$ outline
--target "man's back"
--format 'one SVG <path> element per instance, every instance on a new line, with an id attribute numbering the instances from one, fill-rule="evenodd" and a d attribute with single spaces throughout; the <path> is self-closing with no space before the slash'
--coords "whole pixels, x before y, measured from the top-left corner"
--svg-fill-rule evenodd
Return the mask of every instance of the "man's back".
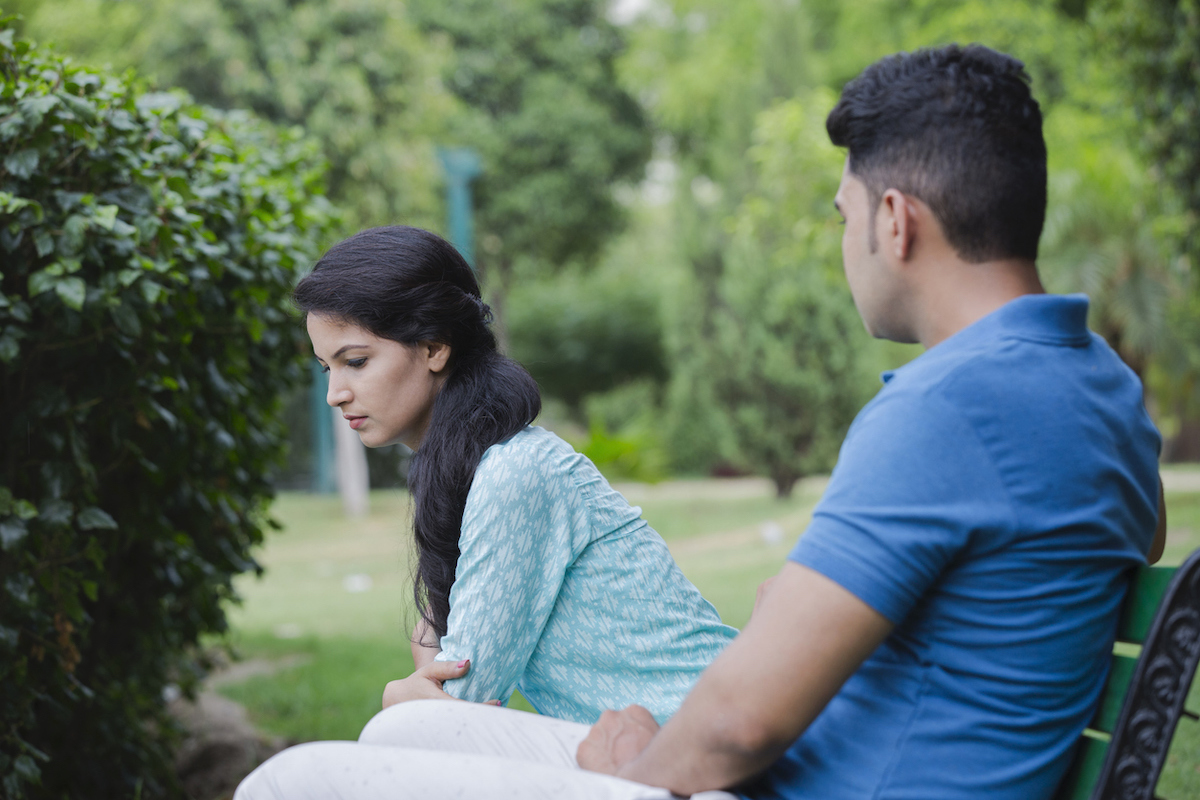
<path id="1" fill-rule="evenodd" d="M 1086 330 L 1087 300 L 1041 295 L 1022 296 L 945 341 L 897 372 L 851 428 L 829 488 L 791 559 L 833 579 L 897 625 L 893 634 L 857 672 L 792 748 L 747 792 L 751 797 L 824 798 L 1035 798 L 1049 796 L 1065 768 L 1070 746 L 1088 720 L 1102 683 L 1096 667 L 1111 646 L 1128 567 L 1143 562 L 1153 537 L 1157 512 L 1157 435 L 1144 410 L 1140 384 L 1107 345 Z"/>

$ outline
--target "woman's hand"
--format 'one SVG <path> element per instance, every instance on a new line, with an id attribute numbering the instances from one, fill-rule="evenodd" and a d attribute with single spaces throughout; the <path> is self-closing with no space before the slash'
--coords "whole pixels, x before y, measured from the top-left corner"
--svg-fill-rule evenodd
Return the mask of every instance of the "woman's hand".
<path id="1" fill-rule="evenodd" d="M 391 681 L 386 685 L 382 699 L 382 706 L 386 708 L 397 703 L 420 699 L 443 699 L 458 700 L 442 690 L 442 686 L 445 681 L 463 677 L 470 669 L 470 659 L 456 663 L 435 661 L 415 671 L 407 678 Z"/>

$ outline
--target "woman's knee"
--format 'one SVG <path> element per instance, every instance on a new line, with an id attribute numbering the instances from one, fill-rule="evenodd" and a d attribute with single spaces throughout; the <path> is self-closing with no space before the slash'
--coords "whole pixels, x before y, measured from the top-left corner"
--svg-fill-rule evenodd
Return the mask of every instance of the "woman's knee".
<path id="1" fill-rule="evenodd" d="M 319 787 L 322 778 L 328 776 L 334 765 L 343 762 L 348 748 L 358 747 L 355 743 L 342 741 L 304 743 L 290 747 L 274 755 L 258 767 L 240 783 L 234 795 L 234 800 L 299 800 L 304 798 L 321 796 Z"/>
<path id="2" fill-rule="evenodd" d="M 358 741 L 364 744 L 383 745 L 397 747 L 414 747 L 424 749 L 437 749 L 437 740 L 441 738 L 443 730 L 451 734 L 466 724 L 464 717 L 471 714 L 476 704 L 446 700 L 414 700 L 393 705 L 376 714 L 362 730 Z"/>

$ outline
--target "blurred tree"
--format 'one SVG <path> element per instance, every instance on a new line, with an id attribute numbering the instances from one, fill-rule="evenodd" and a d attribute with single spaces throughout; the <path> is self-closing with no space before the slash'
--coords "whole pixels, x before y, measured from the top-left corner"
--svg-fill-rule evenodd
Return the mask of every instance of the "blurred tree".
<path id="1" fill-rule="evenodd" d="M 715 397 L 709 372 L 715 312 L 720 303 L 720 284 L 726 269 L 730 240 L 728 220 L 755 179 L 753 166 L 747 157 L 758 112 L 777 99 L 789 97 L 813 81 L 809 53 L 816 29 L 804 5 L 787 0 L 732 4 L 715 0 L 675 0 L 644 16 L 632 32 L 633 47 L 621 63 L 624 80 L 637 88 L 661 133 L 656 160 L 670 167 L 670 225 L 682 274 L 664 297 L 665 338 L 671 366 L 671 379 L 665 395 L 665 431 L 676 469 L 701 470 L 735 458 L 737 449 Z"/>
<path id="2" fill-rule="evenodd" d="M 433 140 L 444 137 L 456 105 L 439 80 L 448 50 L 435 38 L 421 36 L 399 0 L 49 0 L 6 0 L 5 6 L 25 13 L 27 34 L 56 42 L 60 50 L 84 61 L 136 68 L 161 86 L 181 86 L 201 102 L 222 108 L 246 108 L 279 125 L 300 127 L 320 141 L 329 165 L 327 179 L 330 198 L 345 211 L 344 230 L 401 222 L 441 229 L 440 172 L 433 151 Z"/>
<path id="3" fill-rule="evenodd" d="M 1126 143 L 1125 132 L 1104 116 L 1093 111 L 1064 106 L 1055 110 L 1046 126 L 1052 166 L 1047 219 L 1038 266 L 1049 291 L 1086 293 L 1090 297 L 1089 325 L 1107 339 L 1131 368 L 1144 378 L 1150 361 L 1167 347 L 1172 334 L 1167 324 L 1169 308 L 1183 281 L 1177 258 L 1172 260 L 1164 237 L 1157 231 L 1155 197 L 1149 175 L 1137 155 Z"/>
<path id="4" fill-rule="evenodd" d="M 835 97 L 829 91 L 816 91 L 801 98 L 782 101 L 760 114 L 750 158 L 755 167 L 755 182 L 736 213 L 726 270 L 719 285 L 720 302 L 714 316 L 715 335 L 708 368 L 715 397 L 729 420 L 741 456 L 751 467 L 772 477 L 779 497 L 788 497 L 796 481 L 808 474 L 831 469 L 848 426 L 868 396 L 861 355 L 867 337 L 842 276 L 839 228 L 830 202 L 836 191 L 843 157 L 825 134 L 824 118 Z"/>
<path id="5" fill-rule="evenodd" d="M 573 415 L 580 419 L 585 396 L 609 390 L 628 381 L 646 377 L 659 383 L 667 378 L 658 302 L 652 286 L 627 280 L 626 275 L 570 272 L 552 281 L 531 282 L 514 290 L 509 324 L 512 356 L 526 366 L 545 392 L 565 402 Z"/>
<path id="6" fill-rule="evenodd" d="M 607 4 L 598 0 L 423 0 L 416 7 L 426 29 L 448 35 L 455 53 L 444 77 L 449 88 L 469 109 L 453 132 L 454 143 L 474 147 L 483 159 L 483 172 L 474 185 L 476 212 L 476 258 L 505 340 L 506 300 L 518 267 L 556 270 L 571 262 L 590 264 L 623 222 L 623 212 L 613 195 L 614 184 L 639 181 L 650 149 L 650 137 L 639 104 L 618 84 L 614 62 L 624 46 L 622 33 L 605 19 Z"/>
<path id="7" fill-rule="evenodd" d="M 1195 0 L 1106 0 L 1098 6 L 1095 16 L 1102 43 L 1108 45 L 1107 56 L 1120 58 L 1126 78 L 1126 97 L 1134 109 L 1140 122 L 1140 143 L 1181 198 L 1188 216 L 1181 228 L 1192 265 L 1200 264 L 1200 3 Z"/>
<path id="8" fill-rule="evenodd" d="M 1093 3 L 1092 15 L 1104 55 L 1123 66 L 1124 101 L 1135 111 L 1139 124 L 1134 143 L 1153 165 L 1152 181 L 1158 180 L 1172 190 L 1170 199 L 1159 204 L 1159 212 L 1177 211 L 1159 216 L 1158 224 L 1182 256 L 1183 281 L 1167 312 L 1171 336 L 1152 369 L 1151 384 L 1161 404 L 1160 422 L 1170 441 L 1166 449 L 1175 458 L 1200 459 L 1200 331 L 1200 281 L 1195 273 L 1200 266 L 1200 3 L 1195 0 L 1104 0 Z"/>

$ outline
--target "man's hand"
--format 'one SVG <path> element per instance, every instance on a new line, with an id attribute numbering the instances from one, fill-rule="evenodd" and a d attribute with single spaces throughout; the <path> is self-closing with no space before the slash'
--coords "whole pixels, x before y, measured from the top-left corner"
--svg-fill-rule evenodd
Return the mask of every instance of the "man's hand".
<path id="1" fill-rule="evenodd" d="M 419 699 L 457 699 L 443 691 L 442 686 L 445 681 L 463 677 L 470 669 L 470 660 L 463 660 L 456 664 L 448 662 L 433 662 L 417 670 L 406 678 L 389 682 L 385 688 L 382 699 L 382 706 L 386 708 L 397 703 Z"/>
<path id="2" fill-rule="evenodd" d="M 604 711 L 598 721 L 577 749 L 577 761 L 580 767 L 591 771 L 614 775 L 626 764 L 639 756 L 659 729 L 659 725 L 648 710 L 638 705 L 632 705 L 621 711 Z"/>

